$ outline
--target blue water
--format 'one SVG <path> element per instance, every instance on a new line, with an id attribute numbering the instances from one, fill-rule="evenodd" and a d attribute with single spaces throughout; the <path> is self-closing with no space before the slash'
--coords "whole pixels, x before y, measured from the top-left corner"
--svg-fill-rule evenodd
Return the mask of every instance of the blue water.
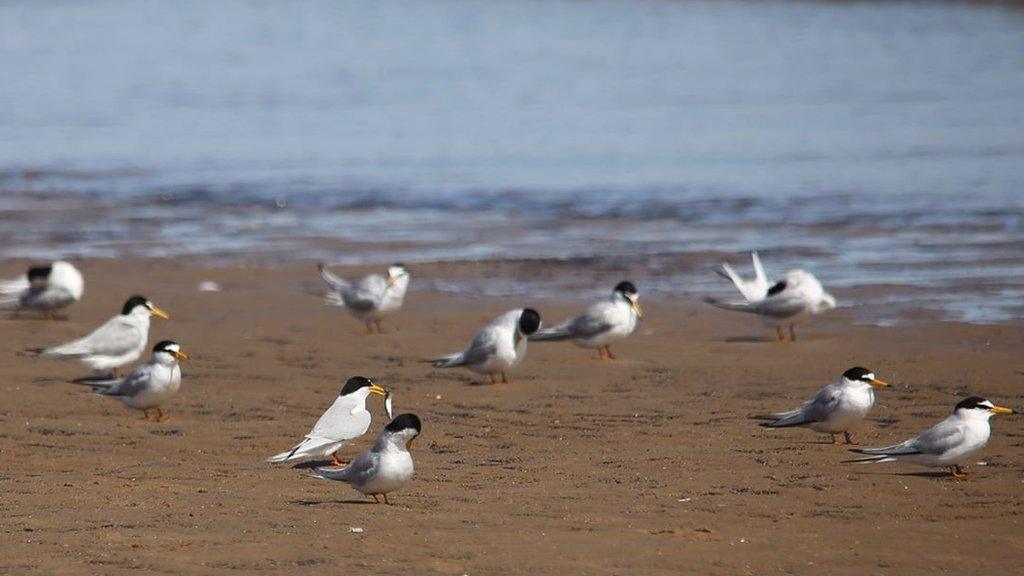
<path id="1" fill-rule="evenodd" d="M 669 293 L 721 289 L 704 268 L 673 268 L 672 254 L 707 254 L 711 261 L 754 247 L 769 252 L 779 268 L 805 265 L 869 310 L 870 321 L 899 321 L 900 310 L 925 304 L 954 319 L 988 322 L 1019 318 L 1024 269 L 1024 11 L 1001 6 L 934 3 L 583 1 L 500 0 L 385 2 L 4 2 L 0 12 L 0 212 L 0 257 L 205 255 L 218 262 L 281 262 L 300 255 L 340 263 L 607 256 L 645 262 L 648 284 Z M 896 286 L 885 298 L 858 296 L 858 287 Z M 484 282 L 479 290 L 505 290 Z"/>

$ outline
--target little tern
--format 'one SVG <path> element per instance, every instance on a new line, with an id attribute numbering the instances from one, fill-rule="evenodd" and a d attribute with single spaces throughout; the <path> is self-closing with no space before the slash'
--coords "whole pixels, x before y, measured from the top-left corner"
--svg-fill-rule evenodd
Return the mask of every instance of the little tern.
<path id="1" fill-rule="evenodd" d="M 475 372 L 489 375 L 492 384 L 496 383 L 498 374 L 504 383 L 509 383 L 507 373 L 525 358 L 529 336 L 537 332 L 541 325 L 540 314 L 531 308 L 512 310 L 498 317 L 479 331 L 466 351 L 450 354 L 431 361 L 437 368 L 465 367 Z"/>
<path id="2" fill-rule="evenodd" d="M 639 302 L 639 295 L 634 283 L 627 281 L 623 281 L 616 285 L 609 299 L 591 305 L 583 313 L 556 326 L 540 330 L 529 337 L 529 341 L 551 341 L 570 340 L 581 348 L 597 349 L 601 360 L 615 360 L 609 347 L 613 343 L 623 339 L 632 334 L 643 312 Z"/>
<path id="3" fill-rule="evenodd" d="M 56 261 L 47 265 L 30 267 L 26 274 L 18 279 L 0 282 L 0 295 L 6 296 L 0 299 L 0 310 L 10 310 L 14 311 L 33 310 L 44 312 L 54 319 L 57 310 L 67 307 L 81 299 L 84 291 L 84 281 L 80 271 L 67 261 Z"/>
<path id="4" fill-rule="evenodd" d="M 961 479 L 967 476 L 962 467 L 976 453 L 985 447 L 989 439 L 991 430 L 989 420 L 995 414 L 1015 414 L 1014 410 L 996 405 L 984 398 L 973 396 L 959 402 L 951 415 L 918 436 L 895 445 L 878 448 L 864 448 L 852 450 L 869 456 L 851 462 L 874 463 L 901 461 L 927 467 L 948 467 L 953 478 Z"/>
<path id="5" fill-rule="evenodd" d="M 137 360 L 141 355 L 146 346 L 151 316 L 169 319 L 168 314 L 153 304 L 143 296 L 133 296 L 126 301 L 120 314 L 110 319 L 87 336 L 67 343 L 47 348 L 28 349 L 25 353 L 29 355 L 50 358 L 76 358 L 94 372 L 109 372 L 112 376 L 116 376 L 116 369 Z"/>
<path id="6" fill-rule="evenodd" d="M 850 431 L 864 419 L 874 404 L 874 389 L 889 386 L 884 382 L 877 379 L 872 371 L 862 367 L 854 367 L 843 373 L 838 380 L 821 388 L 815 397 L 794 410 L 773 415 L 777 420 L 764 424 L 768 427 L 785 427 L 804 426 L 816 431 L 830 434 L 833 444 L 839 444 L 836 439 L 836 434 L 843 433 L 846 445 L 854 444 Z"/>
<path id="7" fill-rule="evenodd" d="M 322 262 L 318 266 L 321 276 L 330 289 L 324 300 L 329 304 L 345 307 L 354 317 L 364 322 L 368 333 L 372 333 L 375 326 L 377 333 L 381 333 L 381 320 L 398 311 L 402 307 L 411 276 L 402 264 L 395 264 L 388 268 L 386 275 L 372 274 L 365 277 L 353 284 L 331 273 Z"/>
<path id="8" fill-rule="evenodd" d="M 369 378 L 357 376 L 348 379 L 333 403 L 321 416 L 302 441 L 290 450 L 265 459 L 267 462 L 278 463 L 304 458 L 332 456 L 332 464 L 336 466 L 343 464 L 336 454 L 346 443 L 365 434 L 371 424 L 371 414 L 366 408 L 366 401 L 370 394 L 376 394 L 391 399 L 388 391 L 372 382 Z"/>
<path id="9" fill-rule="evenodd" d="M 165 339 L 154 346 L 151 360 L 134 368 L 125 378 L 113 379 L 92 377 L 75 380 L 76 383 L 92 386 L 96 393 L 107 396 L 119 397 L 124 405 L 130 408 L 143 411 L 143 419 L 150 420 L 149 410 L 157 410 L 156 421 L 169 419 L 162 410 L 162 405 L 179 392 L 181 380 L 181 373 L 179 362 L 190 358 L 177 342 Z"/>
<path id="10" fill-rule="evenodd" d="M 373 496 L 376 503 L 380 503 L 378 496 L 383 496 L 384 503 L 389 505 L 388 494 L 404 487 L 411 479 L 414 473 L 414 466 L 410 451 L 413 442 L 421 432 L 421 421 L 415 414 L 401 414 L 389 423 L 382 431 L 371 449 L 362 453 L 349 465 L 341 469 L 317 468 L 312 475 L 317 478 L 346 482 L 362 494 Z"/>
<path id="11" fill-rule="evenodd" d="M 765 324 L 775 327 L 779 341 L 785 340 L 782 327 L 788 325 L 791 340 L 796 340 L 794 325 L 806 316 L 821 313 L 836 307 L 836 300 L 824 290 L 820 282 L 809 272 L 802 270 L 792 270 L 768 289 L 763 299 L 752 301 L 725 301 L 710 297 L 703 299 L 708 303 L 727 310 L 751 313 L 760 316 Z"/>

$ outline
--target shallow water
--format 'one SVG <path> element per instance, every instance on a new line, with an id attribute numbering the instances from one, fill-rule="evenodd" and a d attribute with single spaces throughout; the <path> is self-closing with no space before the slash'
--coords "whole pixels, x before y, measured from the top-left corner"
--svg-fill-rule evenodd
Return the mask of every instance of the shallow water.
<path id="1" fill-rule="evenodd" d="M 1009 8 L 936 3 L 546 2 L 518 0 L 481 3 L 455 1 L 275 3 L 0 3 L 0 61 L 11 80 L 0 84 L 0 257 L 202 255 L 214 263 L 277 263 L 300 255 L 336 263 L 535 258 L 585 259 L 600 254 L 599 267 L 640 262 L 642 283 L 658 292 L 693 294 L 724 290 L 709 268 L 722 257 L 745 263 L 744 250 L 760 248 L 775 273 L 797 265 L 810 268 L 870 322 L 904 322 L 903 311 L 924 307 L 949 318 L 988 323 L 1021 317 L 1024 262 L 1024 12 Z M 516 290 L 523 284 L 493 280 L 451 289 Z M 706 255 L 706 266 L 684 265 L 674 255 Z"/>

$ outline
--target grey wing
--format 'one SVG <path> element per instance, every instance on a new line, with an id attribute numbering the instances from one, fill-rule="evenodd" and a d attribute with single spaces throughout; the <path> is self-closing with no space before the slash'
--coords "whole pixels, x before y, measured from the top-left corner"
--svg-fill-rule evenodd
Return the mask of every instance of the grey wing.
<path id="1" fill-rule="evenodd" d="M 375 473 L 379 459 L 379 456 L 371 451 L 367 451 L 360 454 L 352 463 L 342 469 L 317 468 L 312 475 L 319 478 L 342 481 L 358 485 L 363 483 Z"/>
<path id="2" fill-rule="evenodd" d="M 754 305 L 755 310 L 760 314 L 776 318 L 787 318 L 803 312 L 806 308 L 807 304 L 802 294 L 798 291 L 792 291 L 784 290 L 775 294 L 769 296 Z"/>
<path id="3" fill-rule="evenodd" d="M 323 263 L 319 263 L 318 267 L 321 277 L 330 288 L 335 291 L 340 292 L 350 287 L 350 284 L 345 280 L 330 272 Z"/>
<path id="4" fill-rule="evenodd" d="M 964 441 L 965 431 L 963 426 L 947 421 L 943 421 L 927 430 L 915 439 L 914 446 L 920 453 L 940 455 L 956 447 Z"/>
<path id="5" fill-rule="evenodd" d="M 335 440 L 350 440 L 363 435 L 368 429 L 371 422 L 371 416 L 368 411 L 363 410 L 352 415 L 352 411 L 356 401 L 339 396 L 336 400 L 320 418 L 307 436 Z"/>
<path id="6" fill-rule="evenodd" d="M 71 294 L 65 289 L 54 287 L 37 291 L 29 291 L 23 294 L 20 299 L 20 306 L 27 307 L 50 308 L 60 306 L 72 300 Z"/>
<path id="7" fill-rule="evenodd" d="M 824 387 L 818 392 L 814 398 L 805 405 L 806 413 L 808 417 L 809 421 L 816 422 L 827 420 L 831 414 L 837 410 L 842 400 L 842 391 L 837 387 L 833 385 L 829 385 Z"/>
<path id="8" fill-rule="evenodd" d="M 498 348 L 498 344 L 497 340 L 498 336 L 495 329 L 489 327 L 481 331 L 474 339 L 470 346 L 462 355 L 461 359 L 463 364 L 478 364 L 483 362 L 496 353 Z"/>
<path id="9" fill-rule="evenodd" d="M 85 337 L 68 343 L 47 349 L 42 353 L 68 356 L 99 355 L 119 356 L 130 352 L 138 347 L 143 336 L 136 326 L 125 321 L 119 316 L 110 320 Z"/>
<path id="10" fill-rule="evenodd" d="M 153 370 L 153 366 L 147 363 L 139 366 L 134 369 L 124 378 L 117 383 L 107 388 L 99 390 L 100 394 L 115 396 L 135 396 L 149 387 Z"/>
<path id="11" fill-rule="evenodd" d="M 342 293 L 346 306 L 361 312 L 368 311 L 379 305 L 387 287 L 387 281 L 381 276 L 377 274 L 372 274 L 362 279 L 355 287 L 343 292 Z"/>
<path id="12" fill-rule="evenodd" d="M 612 329 L 613 325 L 607 315 L 607 306 L 598 305 L 594 305 L 570 322 L 568 328 L 570 333 L 573 338 L 590 338 L 606 332 Z"/>

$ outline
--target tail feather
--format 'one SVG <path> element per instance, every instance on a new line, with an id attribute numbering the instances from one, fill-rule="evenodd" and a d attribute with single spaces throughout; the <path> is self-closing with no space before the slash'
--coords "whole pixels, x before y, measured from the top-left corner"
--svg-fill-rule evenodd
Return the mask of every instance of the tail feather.
<path id="1" fill-rule="evenodd" d="M 541 330 L 528 337 L 528 341 L 559 341 L 566 340 L 571 338 L 571 334 L 567 327 L 563 326 L 556 326 Z"/>
<path id="2" fill-rule="evenodd" d="M 313 472 L 309 475 L 315 478 L 343 481 L 347 481 L 348 477 L 349 467 L 341 468 L 315 468 Z"/>
<path id="3" fill-rule="evenodd" d="M 711 297 L 705 297 L 703 300 L 707 303 L 722 309 L 733 311 L 752 313 L 756 313 L 756 310 L 747 302 L 730 302 Z"/>
<path id="4" fill-rule="evenodd" d="M 465 364 L 464 353 L 456 353 L 450 355 L 430 360 L 434 367 L 439 368 L 448 368 L 461 366 Z"/>
<path id="5" fill-rule="evenodd" d="M 779 428 L 801 426 L 812 422 L 803 411 L 798 409 L 790 412 L 780 413 L 775 415 L 778 419 L 774 421 L 762 424 L 764 427 Z"/>
<path id="6" fill-rule="evenodd" d="M 898 460 L 895 457 L 884 455 L 879 456 L 870 456 L 862 458 L 856 458 L 842 461 L 842 463 L 856 463 L 867 464 L 891 462 Z M 851 450 L 858 453 L 860 450 Z"/>
<path id="7" fill-rule="evenodd" d="M 19 355 L 30 357 L 37 357 L 41 356 L 46 352 L 46 348 L 29 348 L 19 352 Z"/>

